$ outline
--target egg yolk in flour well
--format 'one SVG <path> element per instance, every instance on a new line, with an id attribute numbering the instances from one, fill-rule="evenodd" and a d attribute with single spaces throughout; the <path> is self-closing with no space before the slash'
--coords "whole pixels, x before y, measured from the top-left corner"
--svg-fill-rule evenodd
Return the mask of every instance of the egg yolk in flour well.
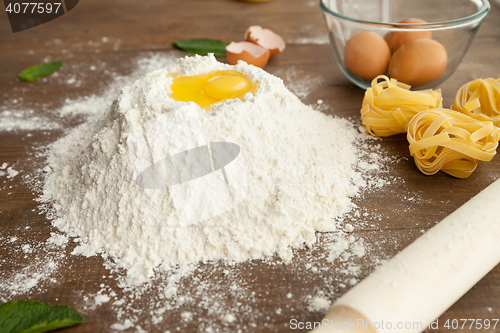
<path id="1" fill-rule="evenodd" d="M 175 76 L 171 88 L 172 92 L 168 95 L 175 100 L 187 102 L 194 102 L 202 108 L 206 110 L 210 110 L 213 104 L 229 99 L 233 99 L 237 98 L 242 99 L 245 94 L 249 92 L 255 94 L 258 84 L 250 79 L 245 75 L 237 71 L 229 70 L 227 71 L 216 71 L 193 76 Z"/>

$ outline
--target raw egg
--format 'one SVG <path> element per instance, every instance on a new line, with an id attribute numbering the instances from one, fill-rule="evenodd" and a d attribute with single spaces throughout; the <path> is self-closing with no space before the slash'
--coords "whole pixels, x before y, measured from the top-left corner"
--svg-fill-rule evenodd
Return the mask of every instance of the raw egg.
<path id="1" fill-rule="evenodd" d="M 255 94 L 258 87 L 258 83 L 253 81 L 241 72 L 230 70 L 225 71 L 216 71 L 199 75 L 191 76 L 178 76 L 174 77 L 169 96 L 175 100 L 187 102 L 194 102 L 202 108 L 206 110 L 210 110 L 213 104 L 229 99 L 233 99 L 237 98 L 242 99 L 245 94 L 249 92 Z"/>
<path id="2" fill-rule="evenodd" d="M 417 31 L 413 32 L 409 31 L 393 31 L 385 34 L 385 39 L 392 53 L 396 52 L 397 49 L 402 45 L 408 42 L 413 40 L 422 38 L 431 39 L 433 34 L 429 31 Z M 410 25 L 405 27 L 414 29 L 421 27 L 417 24 L 427 23 L 426 21 L 416 18 L 412 18 L 406 19 L 397 23 L 415 23 L 418 25 Z"/>
<path id="3" fill-rule="evenodd" d="M 242 42 L 232 42 L 226 46 L 226 54 L 227 60 L 230 65 L 235 65 L 240 60 L 244 61 L 249 64 L 262 68 L 266 65 L 270 57 L 271 52 L 269 50 L 262 47 L 254 43 L 244 41 Z"/>
<path id="4" fill-rule="evenodd" d="M 393 54 L 390 61 L 388 70 L 389 76 L 414 87 L 426 84 L 438 78 L 445 72 L 447 65 L 447 52 L 443 45 L 432 39 L 417 39 L 404 44 Z"/>
<path id="5" fill-rule="evenodd" d="M 379 75 L 385 74 L 387 69 L 388 63 L 391 56 L 390 48 L 384 38 L 373 32 L 364 31 L 354 34 L 347 42 L 344 49 L 344 57 L 345 65 L 349 71 L 363 79 L 367 80 L 371 80 Z"/>
<path id="6" fill-rule="evenodd" d="M 250 26 L 246 31 L 244 36 L 245 40 L 256 44 L 266 49 L 270 50 L 271 54 L 270 55 L 271 58 L 284 50 L 286 45 L 284 40 L 280 36 L 269 29 L 265 29 L 260 26 Z"/>

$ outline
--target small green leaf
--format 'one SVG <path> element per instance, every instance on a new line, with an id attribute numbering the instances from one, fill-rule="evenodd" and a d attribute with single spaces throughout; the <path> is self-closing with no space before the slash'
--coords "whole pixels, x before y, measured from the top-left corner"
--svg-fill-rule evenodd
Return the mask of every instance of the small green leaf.
<path id="1" fill-rule="evenodd" d="M 16 301 L 4 303 L 0 307 L 0 333 L 41 333 L 75 325 L 83 322 L 84 318 L 75 310 L 67 306 L 51 305 L 48 303 L 40 303 L 37 301 Z"/>
<path id="2" fill-rule="evenodd" d="M 48 75 L 58 70 L 63 66 L 63 62 L 53 62 L 49 63 L 46 63 L 32 66 L 27 68 L 21 72 L 18 76 L 20 80 L 27 81 L 35 81 L 40 77 Z"/>
<path id="3" fill-rule="evenodd" d="M 206 55 L 213 52 L 216 57 L 226 57 L 226 47 L 229 43 L 224 42 L 219 40 L 215 40 L 203 38 L 198 39 L 182 40 L 174 41 L 174 45 L 178 48 L 184 51 L 196 54 L 202 55 Z"/>

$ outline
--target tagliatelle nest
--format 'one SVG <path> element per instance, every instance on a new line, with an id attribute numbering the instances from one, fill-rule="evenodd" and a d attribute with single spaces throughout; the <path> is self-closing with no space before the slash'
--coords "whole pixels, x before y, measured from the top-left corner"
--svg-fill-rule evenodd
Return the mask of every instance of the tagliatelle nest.
<path id="1" fill-rule="evenodd" d="M 453 176 L 460 178 L 467 178 L 475 169 L 479 161 L 490 161 L 496 153 L 500 136 L 500 129 L 490 121 L 480 121 L 460 112 L 446 109 L 433 109 L 420 112 L 410 121 L 407 133 L 407 139 L 410 144 L 409 149 L 419 170 L 428 175 L 434 174 L 441 170 Z"/>
<path id="2" fill-rule="evenodd" d="M 361 120 L 367 131 L 370 134 L 384 137 L 400 133 L 405 133 L 409 122 L 417 113 L 429 109 L 442 108 L 442 98 L 440 89 L 432 90 L 410 91 L 410 86 L 400 82 L 394 79 L 390 79 L 386 76 L 380 75 L 371 81 L 371 88 L 368 88 L 365 94 L 361 111 Z"/>
<path id="3" fill-rule="evenodd" d="M 456 96 L 453 104 L 452 109 L 466 114 L 475 119 L 483 121 L 492 121 L 496 127 L 500 125 L 500 79 L 486 78 L 488 79 L 477 79 L 462 86 Z"/>

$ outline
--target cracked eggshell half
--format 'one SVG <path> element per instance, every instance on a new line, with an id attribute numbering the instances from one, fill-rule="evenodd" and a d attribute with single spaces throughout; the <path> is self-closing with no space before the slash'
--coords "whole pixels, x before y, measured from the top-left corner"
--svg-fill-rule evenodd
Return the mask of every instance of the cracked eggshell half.
<path id="1" fill-rule="evenodd" d="M 236 65 L 239 60 L 245 61 L 246 63 L 262 68 L 266 65 L 270 57 L 271 51 L 251 42 L 244 41 L 242 42 L 232 42 L 226 46 L 226 54 L 227 60 L 230 65 Z"/>
<path id="2" fill-rule="evenodd" d="M 270 55 L 271 58 L 284 50 L 286 45 L 282 37 L 277 34 L 271 30 L 263 28 L 260 26 L 250 26 L 246 31 L 244 36 L 245 40 L 256 44 L 266 49 L 270 50 L 271 54 Z"/>

